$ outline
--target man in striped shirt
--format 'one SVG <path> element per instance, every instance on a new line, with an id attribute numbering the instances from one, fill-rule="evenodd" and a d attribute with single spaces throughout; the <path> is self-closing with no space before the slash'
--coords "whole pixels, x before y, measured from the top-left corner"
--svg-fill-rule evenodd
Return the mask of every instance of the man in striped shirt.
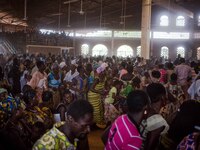
<path id="1" fill-rule="evenodd" d="M 150 102 L 148 97 L 146 93 L 144 91 L 136 90 L 135 90 L 128 95 L 127 99 L 128 113 L 117 118 L 114 123 L 113 123 L 109 133 L 108 140 L 106 145 L 105 150 L 139 150 L 141 146 L 142 142 L 142 140 L 141 136 L 139 132 L 138 124 L 140 124 L 141 120 L 145 117 L 146 113 L 147 106 L 148 106 Z"/>

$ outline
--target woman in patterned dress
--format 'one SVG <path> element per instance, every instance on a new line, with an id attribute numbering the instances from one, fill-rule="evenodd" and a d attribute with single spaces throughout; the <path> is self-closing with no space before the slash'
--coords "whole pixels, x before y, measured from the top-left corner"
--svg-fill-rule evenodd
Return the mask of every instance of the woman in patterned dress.
<path id="1" fill-rule="evenodd" d="M 105 128 L 106 126 L 104 122 L 104 118 L 103 105 L 101 98 L 101 97 L 103 94 L 103 90 L 105 86 L 105 77 L 104 72 L 102 72 L 98 74 L 98 77 L 96 77 L 89 92 L 88 93 L 88 100 L 92 105 L 94 109 L 94 122 L 95 122 L 97 127 L 101 128 Z"/>

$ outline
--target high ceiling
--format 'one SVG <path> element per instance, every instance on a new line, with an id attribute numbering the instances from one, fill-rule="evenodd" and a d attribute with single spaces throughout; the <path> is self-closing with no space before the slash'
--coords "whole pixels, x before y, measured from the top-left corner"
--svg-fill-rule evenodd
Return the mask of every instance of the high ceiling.
<path id="1" fill-rule="evenodd" d="M 72 28 L 97 28 L 101 27 L 104 28 L 127 29 L 139 29 L 141 22 L 142 0 L 27 0 L 27 21 L 28 25 L 39 28 L 63 29 Z M 24 4 L 25 0 L 0 0 L 0 19 L 2 19 L 7 16 L 9 16 L 5 14 L 13 15 L 12 16 L 22 20 L 24 17 Z M 185 7 L 191 11 L 198 10 L 199 6 L 199 0 L 165 0 L 174 3 Z M 1 15 L 2 11 L 5 15 Z M 81 10 L 81 3 L 82 5 L 82 13 Z M 70 5 L 70 11 L 68 10 Z"/>

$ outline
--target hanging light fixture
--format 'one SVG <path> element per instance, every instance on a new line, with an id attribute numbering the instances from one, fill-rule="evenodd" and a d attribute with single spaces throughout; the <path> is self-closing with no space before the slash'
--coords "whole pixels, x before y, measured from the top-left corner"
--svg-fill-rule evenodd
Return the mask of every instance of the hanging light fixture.
<path id="1" fill-rule="evenodd" d="M 124 3 L 124 0 L 122 0 L 122 5 L 121 16 L 124 16 L 124 5 L 123 7 Z M 121 25 L 123 25 L 124 24 L 123 19 L 123 17 L 120 17 L 120 21 L 121 19 L 120 24 Z"/>
<path id="2" fill-rule="evenodd" d="M 79 13 L 80 15 L 84 15 L 83 6 L 83 0 L 81 0 L 81 7 Z"/>
<path id="3" fill-rule="evenodd" d="M 24 16 L 23 20 L 26 21 L 27 19 L 27 0 L 24 0 Z"/>
<path id="4" fill-rule="evenodd" d="M 100 15 L 100 29 L 102 26 L 102 1 L 104 0 L 101 0 Z"/>
<path id="5" fill-rule="evenodd" d="M 58 21 L 58 31 L 60 31 L 61 18 L 61 0 L 59 0 L 59 8 Z"/>

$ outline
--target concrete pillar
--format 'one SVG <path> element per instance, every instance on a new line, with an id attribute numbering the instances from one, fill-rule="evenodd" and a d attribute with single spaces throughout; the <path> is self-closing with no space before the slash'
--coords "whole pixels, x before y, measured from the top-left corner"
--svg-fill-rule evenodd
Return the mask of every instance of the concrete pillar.
<path id="1" fill-rule="evenodd" d="M 150 37 L 151 21 L 151 6 L 152 0 L 143 0 L 142 5 L 142 18 L 141 29 L 142 33 L 141 40 L 141 56 L 146 59 L 149 59 L 150 55 Z"/>
<path id="2" fill-rule="evenodd" d="M 74 50 L 73 48 L 74 53 L 74 57 L 76 57 L 76 46 L 75 48 L 76 44 L 76 35 L 75 37 L 76 33 L 74 29 L 73 31 L 73 46 Z"/>
<path id="3" fill-rule="evenodd" d="M 112 30 L 112 34 L 111 45 L 111 51 L 110 55 L 112 56 L 115 55 L 114 48 L 114 30 Z"/>

